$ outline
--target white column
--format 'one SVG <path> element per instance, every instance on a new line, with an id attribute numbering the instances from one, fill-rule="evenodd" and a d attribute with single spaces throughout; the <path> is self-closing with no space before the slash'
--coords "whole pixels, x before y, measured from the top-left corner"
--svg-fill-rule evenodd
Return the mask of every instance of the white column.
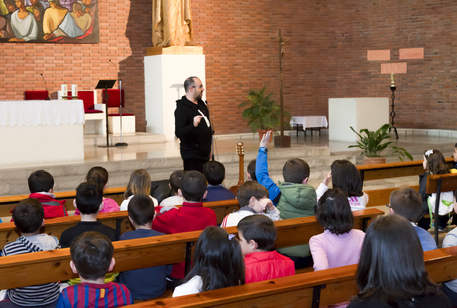
<path id="1" fill-rule="evenodd" d="M 205 58 L 202 47 L 170 47 L 166 48 L 156 47 L 154 48 L 149 48 L 147 54 L 144 59 L 145 83 L 146 132 L 165 135 L 166 140 L 173 140 L 175 136 L 174 131 L 174 112 L 176 108 L 176 100 L 180 99 L 185 93 L 183 85 L 186 78 L 193 76 L 199 77 L 205 87 Z"/>

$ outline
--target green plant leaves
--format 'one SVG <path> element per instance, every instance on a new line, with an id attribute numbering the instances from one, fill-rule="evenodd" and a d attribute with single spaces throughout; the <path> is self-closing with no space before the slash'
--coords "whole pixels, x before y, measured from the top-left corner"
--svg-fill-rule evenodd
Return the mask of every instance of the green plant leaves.
<path id="1" fill-rule="evenodd" d="M 391 128 L 391 124 L 383 124 L 378 130 L 374 131 L 370 131 L 367 129 L 361 129 L 359 134 L 353 127 L 350 127 L 353 132 L 358 136 L 359 140 L 355 142 L 358 144 L 348 146 L 348 148 L 360 148 L 362 151 L 362 155 L 369 157 L 377 157 L 391 155 L 396 155 L 402 162 L 405 157 L 411 160 L 414 160 L 410 153 L 405 150 L 404 148 L 398 147 L 392 145 L 393 141 L 386 141 L 391 139 L 391 134 L 387 131 Z M 383 155 L 382 152 L 387 149 L 389 149 L 389 151 Z"/>

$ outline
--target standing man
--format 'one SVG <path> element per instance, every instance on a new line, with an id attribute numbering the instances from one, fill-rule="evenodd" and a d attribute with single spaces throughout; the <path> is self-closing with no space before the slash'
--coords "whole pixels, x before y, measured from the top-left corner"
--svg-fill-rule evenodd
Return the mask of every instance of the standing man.
<path id="1" fill-rule="evenodd" d="M 195 170 L 201 172 L 203 164 L 209 160 L 211 152 L 212 134 L 212 128 L 209 119 L 209 112 L 205 103 L 202 99 L 202 95 L 204 91 L 203 85 L 200 79 L 196 77 L 188 77 L 184 83 L 184 87 L 186 95 L 177 101 L 177 107 L 175 111 L 175 134 L 180 140 L 180 150 L 184 165 L 184 171 Z"/>

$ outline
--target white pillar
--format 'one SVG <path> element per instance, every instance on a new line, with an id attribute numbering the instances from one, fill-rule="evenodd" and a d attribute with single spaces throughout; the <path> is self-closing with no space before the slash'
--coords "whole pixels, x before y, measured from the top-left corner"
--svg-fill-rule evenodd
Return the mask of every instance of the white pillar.
<path id="1" fill-rule="evenodd" d="M 175 136 L 174 131 L 174 112 L 176 108 L 176 100 L 180 99 L 185 93 L 183 85 L 186 78 L 193 76 L 199 77 L 205 87 L 205 57 L 203 54 L 203 47 L 153 47 L 147 49 L 147 54 L 144 59 L 145 89 L 146 131 L 152 133 L 165 135 L 166 140 L 173 140 Z"/>

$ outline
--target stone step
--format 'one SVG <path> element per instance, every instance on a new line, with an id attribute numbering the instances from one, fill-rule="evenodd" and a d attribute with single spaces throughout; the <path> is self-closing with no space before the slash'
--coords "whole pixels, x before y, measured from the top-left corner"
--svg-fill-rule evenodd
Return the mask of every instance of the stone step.
<path id="1" fill-rule="evenodd" d="M 165 135 L 138 132 L 136 133 L 124 133 L 122 136 L 122 142 L 130 144 L 140 144 L 163 143 L 167 141 Z M 100 135 L 84 135 L 84 146 L 106 146 L 106 136 Z M 121 142 L 120 134 L 109 134 L 108 140 L 110 145 L 113 145 L 117 143 Z"/>

